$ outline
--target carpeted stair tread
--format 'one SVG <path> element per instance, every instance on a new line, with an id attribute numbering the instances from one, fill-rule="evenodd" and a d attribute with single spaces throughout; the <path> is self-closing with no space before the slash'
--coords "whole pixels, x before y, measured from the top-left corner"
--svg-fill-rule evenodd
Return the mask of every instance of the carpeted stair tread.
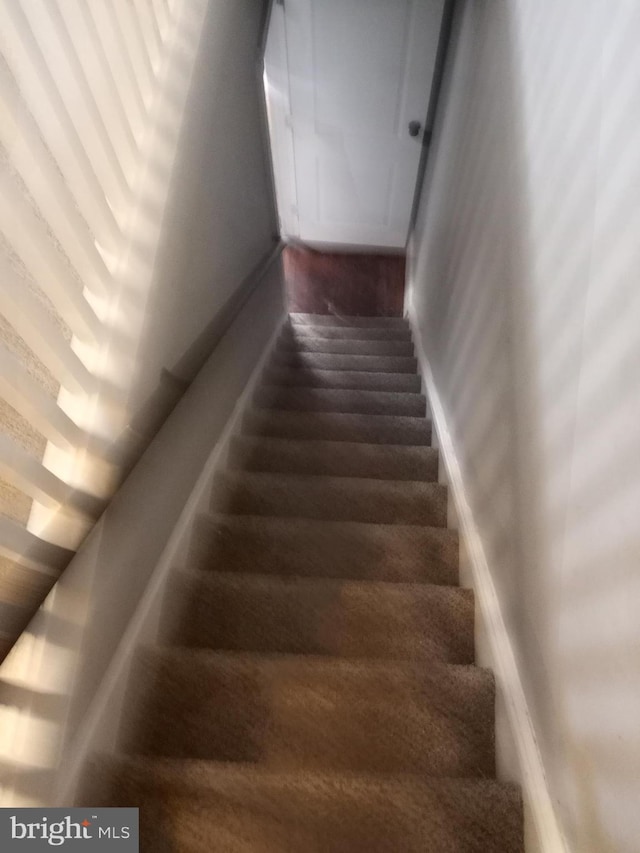
<path id="1" fill-rule="evenodd" d="M 334 522 L 264 516 L 202 515 L 196 523 L 188 562 L 191 568 L 318 577 L 455 584 L 458 580 L 458 537 L 455 531 L 440 527 L 388 525 L 338 521 Z"/>
<path id="2" fill-rule="evenodd" d="M 524 853 L 523 810 L 519 789 L 495 782 L 495 682 L 491 671 L 474 666 L 474 593 L 458 587 L 458 534 L 447 528 L 447 488 L 437 482 L 439 457 L 432 441 L 409 325 L 405 319 L 293 314 L 284 328 L 227 454 L 226 467 L 213 476 L 209 513 L 195 519 L 186 562 L 173 571 L 166 586 L 156 645 L 139 648 L 131 666 L 120 726 L 120 755 L 95 762 L 80 801 L 94 805 L 140 807 L 142 853 Z"/>
<path id="3" fill-rule="evenodd" d="M 291 312 L 289 316 L 289 322 L 294 326 L 298 325 L 309 326 L 336 326 L 373 328 L 377 327 L 406 329 L 410 328 L 407 320 L 401 317 L 353 316 L 330 314 L 314 314 Z"/>
<path id="4" fill-rule="evenodd" d="M 490 780 L 440 779 L 412 775 L 332 773 L 271 770 L 247 764 L 116 755 L 97 759 L 90 768 L 91 788 L 81 805 L 139 806 L 143 839 L 142 853 L 209 853 L 213 850 L 237 853 L 431 853 L 522 853 L 522 805 L 518 787 Z"/>
<path id="5" fill-rule="evenodd" d="M 273 385 L 260 385 L 254 395 L 254 405 L 259 408 L 273 408 L 283 410 L 352 413 L 375 415 L 392 415 L 419 417 L 426 417 L 426 401 L 424 395 L 412 393 L 360 390 L 301 388 L 292 388 Z"/>
<path id="6" fill-rule="evenodd" d="M 306 352 L 282 349 L 274 351 L 269 365 L 276 367 L 291 367 L 295 368 L 376 372 L 403 373 L 416 374 L 417 368 L 417 358 L 408 356 L 380 355 L 366 355 L 320 352 Z"/>
<path id="7" fill-rule="evenodd" d="M 412 340 L 382 340 L 316 337 L 310 336 L 299 336 L 285 332 L 280 337 L 277 346 L 277 351 L 290 351 L 302 353 L 328 353 L 371 356 L 404 356 L 411 357 L 415 354 Z"/>
<path id="8" fill-rule="evenodd" d="M 290 323 L 284 328 L 283 333 L 299 339 L 305 339 L 311 337 L 322 339 L 355 340 L 389 340 L 412 341 L 411 332 L 409 326 L 397 327 L 376 327 L 316 325 Z"/>
<path id="9" fill-rule="evenodd" d="M 326 475 L 379 479 L 436 481 L 438 476 L 438 452 L 435 448 L 420 446 L 387 445 L 313 440 L 300 440 L 247 436 L 237 436 L 232 439 L 228 461 L 229 468 L 259 472 L 270 472 Z"/>
<path id="10" fill-rule="evenodd" d="M 273 409 L 267 410 L 254 408 L 248 410 L 243 417 L 242 431 L 246 434 L 295 439 L 311 439 L 382 444 L 422 446 L 429 446 L 431 442 L 431 424 L 428 419 L 419 417 L 318 412 L 295 412 Z"/>
<path id="11" fill-rule="evenodd" d="M 419 659 L 464 664 L 474 662 L 474 599 L 471 590 L 437 585 L 344 580 L 239 573 L 184 571 L 175 576 L 167 599 L 176 626 L 169 638 L 174 644 L 227 650 L 339 656 L 345 658 Z"/>
<path id="12" fill-rule="evenodd" d="M 152 648 L 141 652 L 134 666 L 127 708 L 132 715 L 127 752 L 228 761 L 251 761 L 268 767 L 389 772 L 412 772 L 435 776 L 492 777 L 495 772 L 493 723 L 495 688 L 491 672 L 477 668 L 434 663 L 426 674 L 416 667 L 395 663 L 385 668 L 376 663 L 299 656 L 222 653 L 203 649 Z M 180 725 L 167 726 L 167 719 L 180 720 Z"/>
<path id="13" fill-rule="evenodd" d="M 406 373 L 378 373 L 362 371 L 352 371 L 275 367 L 267 367 L 263 375 L 264 384 L 299 387 L 307 387 L 364 390 L 391 391 L 407 392 L 419 394 L 421 390 L 421 378 L 417 375 Z"/>
<path id="14" fill-rule="evenodd" d="M 218 512 L 255 515 L 279 515 L 318 519 L 447 526 L 447 488 L 441 484 L 433 483 L 267 473 L 224 471 L 215 475 L 210 509 Z"/>

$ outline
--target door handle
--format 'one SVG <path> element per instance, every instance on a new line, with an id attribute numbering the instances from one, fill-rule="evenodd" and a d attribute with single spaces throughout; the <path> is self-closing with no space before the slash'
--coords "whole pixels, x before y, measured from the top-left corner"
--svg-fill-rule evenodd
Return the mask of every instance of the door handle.
<path id="1" fill-rule="evenodd" d="M 421 129 L 421 122 L 415 120 L 409 121 L 408 127 L 409 135 L 414 138 L 419 136 Z"/>

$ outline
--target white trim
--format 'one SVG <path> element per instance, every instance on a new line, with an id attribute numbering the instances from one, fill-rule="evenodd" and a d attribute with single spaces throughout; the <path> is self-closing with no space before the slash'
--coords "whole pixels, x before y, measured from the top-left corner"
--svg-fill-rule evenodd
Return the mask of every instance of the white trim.
<path id="1" fill-rule="evenodd" d="M 482 621 L 497 687 L 504 702 L 512 741 L 515 745 L 525 808 L 525 819 L 528 824 L 527 850 L 537 849 L 543 853 L 569 853 L 569 848 L 561 830 L 550 793 L 542 760 L 508 631 L 505 624 L 480 533 L 471 510 L 453 440 L 448 428 L 446 416 L 423 346 L 415 310 L 409 295 L 406 310 L 413 335 L 416 352 L 430 409 L 432 421 L 458 519 L 460 530 L 468 553 L 477 607 L 477 617 Z"/>
<path id="2" fill-rule="evenodd" d="M 269 146 L 273 173 L 276 204 L 281 235 L 285 238 L 298 236 L 300 232 L 298 216 L 298 195 L 295 164 L 295 145 L 293 128 L 291 121 L 290 79 L 288 61 L 286 15 L 284 5 L 276 3 L 271 5 L 271 12 L 266 34 L 265 47 L 262 65 Z"/>
<path id="3" fill-rule="evenodd" d="M 75 793 L 87 758 L 93 753 L 115 751 L 130 668 L 139 645 L 153 643 L 157 637 L 165 587 L 172 571 L 186 554 L 190 544 L 192 524 L 195 518 L 209 507 L 211 485 L 215 471 L 225 462 L 232 436 L 238 431 L 241 419 L 252 397 L 288 315 L 285 313 L 277 325 L 236 404 L 232 413 L 209 456 L 151 576 L 148 584 L 121 639 L 80 727 L 71 756 L 60 769 L 58 791 L 56 804 L 67 807 L 75 802 Z"/>

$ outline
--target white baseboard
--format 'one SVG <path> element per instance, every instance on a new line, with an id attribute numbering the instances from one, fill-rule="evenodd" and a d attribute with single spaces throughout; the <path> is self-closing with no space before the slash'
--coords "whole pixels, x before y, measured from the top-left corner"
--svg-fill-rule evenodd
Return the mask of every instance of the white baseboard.
<path id="1" fill-rule="evenodd" d="M 130 670 L 137 651 L 141 645 L 154 643 L 157 639 L 165 589 L 173 570 L 182 564 L 188 552 L 193 522 L 201 512 L 208 511 L 213 475 L 225 464 L 232 436 L 238 432 L 242 417 L 248 406 L 288 315 L 284 313 L 236 403 L 232 413 L 210 454 L 176 524 L 100 684 L 74 741 L 73 754 L 61 762 L 55 805 L 67 807 L 73 804 L 85 763 L 91 754 L 113 752 L 116 747 Z"/>
<path id="2" fill-rule="evenodd" d="M 497 743 L 502 736 L 509 741 L 515 751 L 517 779 L 510 780 L 521 784 L 525 810 L 526 853 L 570 853 L 559 824 L 550 793 L 536 737 L 508 631 L 506 627 L 481 537 L 468 500 L 462 474 L 442 403 L 423 346 L 415 311 L 409 299 L 407 306 L 407 315 L 412 329 L 417 356 L 423 378 L 434 430 L 458 522 L 460 536 L 469 559 L 472 583 L 476 600 L 476 619 L 486 642 L 487 661 L 481 661 L 494 671 L 499 699 L 505 709 L 504 722 L 509 728 L 508 732 L 496 732 Z"/>

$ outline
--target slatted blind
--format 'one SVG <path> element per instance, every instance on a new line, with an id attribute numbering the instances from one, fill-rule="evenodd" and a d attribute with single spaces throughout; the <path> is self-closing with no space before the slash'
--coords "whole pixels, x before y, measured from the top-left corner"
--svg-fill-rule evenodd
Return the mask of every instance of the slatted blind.
<path id="1" fill-rule="evenodd" d="M 128 419 L 126 379 L 109 370 L 106 357 L 110 348 L 136 345 L 131 339 L 120 341 L 113 323 L 114 309 L 125 285 L 135 212 L 140 201 L 141 177 L 149 165 L 149 138 L 158 119 L 155 107 L 167 82 L 167 66 L 182 36 L 185 17 L 199 4 L 186 0 L 0 0 L 0 658 L 11 647 L 104 507 L 121 474 L 117 459 L 109 450 Z"/>

